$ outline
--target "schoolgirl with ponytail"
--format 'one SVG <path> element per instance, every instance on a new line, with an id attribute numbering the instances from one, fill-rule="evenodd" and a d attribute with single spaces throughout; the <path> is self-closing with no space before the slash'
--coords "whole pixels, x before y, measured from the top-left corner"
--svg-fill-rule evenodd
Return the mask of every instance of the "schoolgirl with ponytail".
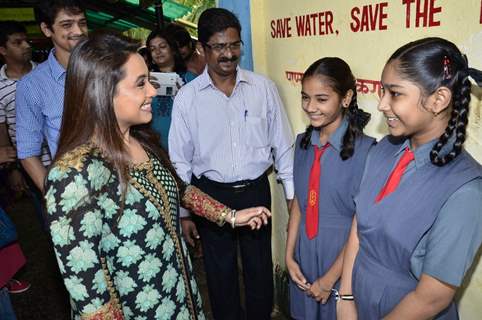
<path id="1" fill-rule="evenodd" d="M 390 133 L 371 150 L 356 200 L 356 216 L 345 251 L 340 295 L 353 296 L 354 300 L 340 300 L 338 305 L 339 319 L 459 319 L 453 299 L 482 242 L 482 167 L 463 148 L 468 120 L 471 85 L 470 76 L 481 86 L 481 71 L 469 68 L 467 59 L 452 42 L 439 38 L 426 38 L 403 45 L 389 59 L 382 74 L 383 95 L 378 108 L 384 114 Z"/>
<path id="2" fill-rule="evenodd" d="M 358 108 L 355 83 L 355 79 L 348 65 L 342 59 L 327 57 L 314 62 L 305 72 L 302 80 L 301 105 L 310 122 L 306 131 L 297 137 L 294 168 L 295 198 L 290 215 L 286 253 L 286 264 L 291 277 L 290 288 L 291 316 L 295 319 L 336 319 L 335 300 L 330 298 L 333 289 L 338 288 L 338 280 L 341 274 L 344 246 L 348 236 L 355 208 L 353 199 L 357 192 L 368 152 L 375 140 L 363 134 L 363 129 L 370 119 L 370 114 Z"/>

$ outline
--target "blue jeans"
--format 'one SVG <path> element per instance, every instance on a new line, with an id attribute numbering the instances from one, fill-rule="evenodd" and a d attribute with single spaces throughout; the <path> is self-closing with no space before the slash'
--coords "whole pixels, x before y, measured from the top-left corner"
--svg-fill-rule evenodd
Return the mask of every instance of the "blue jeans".
<path id="1" fill-rule="evenodd" d="M 5 320 L 15 320 L 17 319 L 14 312 L 10 299 L 9 293 L 6 287 L 4 287 L 0 289 L 0 319 Z"/>

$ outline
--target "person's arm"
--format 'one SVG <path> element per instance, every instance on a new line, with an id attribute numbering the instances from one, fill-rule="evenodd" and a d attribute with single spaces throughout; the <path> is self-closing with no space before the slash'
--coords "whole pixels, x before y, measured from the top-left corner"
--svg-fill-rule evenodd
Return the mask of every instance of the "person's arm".
<path id="1" fill-rule="evenodd" d="M 33 94 L 34 90 L 30 87 L 30 83 L 24 79 L 17 82 L 16 97 L 16 129 L 17 151 L 18 158 L 21 160 L 22 165 L 34 182 L 37 187 L 42 191 L 44 190 L 44 182 L 46 174 L 46 170 L 40 159 L 42 143 L 44 140 L 42 130 L 44 126 L 44 120 L 40 106 Z"/>
<path id="2" fill-rule="evenodd" d="M 293 166 L 294 146 L 294 139 L 291 127 L 285 112 L 284 106 L 282 102 L 277 89 L 274 83 L 270 81 L 268 85 L 267 99 L 269 114 L 269 129 L 268 127 L 270 145 L 272 149 L 275 163 L 274 164 L 278 174 L 278 178 L 282 181 L 285 193 L 286 199 L 290 200 L 294 198 Z M 288 201 L 288 207 L 291 205 Z"/>
<path id="3" fill-rule="evenodd" d="M 11 163 L 15 162 L 17 158 L 16 155 L 17 153 L 14 147 L 11 143 L 8 133 L 6 122 L 6 115 L 5 115 L 3 103 L 0 100 L 0 165 L 7 162 Z M 14 191 L 19 192 L 26 190 L 27 186 L 22 174 L 15 165 L 9 168 L 8 177 L 9 182 L 10 186 Z"/>
<path id="4" fill-rule="evenodd" d="M 448 306 L 453 299 L 457 288 L 423 273 L 415 290 L 406 295 L 402 300 L 388 315 L 383 318 L 385 320 L 395 320 L 399 319 L 410 320 L 418 320 L 431 319 Z"/>
<path id="5" fill-rule="evenodd" d="M 301 219 L 301 214 L 298 201 L 296 197 L 295 197 L 292 204 L 288 223 L 288 229 L 286 247 L 285 262 L 291 279 L 301 290 L 305 291 L 309 289 L 310 285 L 307 281 L 300 268 L 298 264 L 294 259 L 294 251 L 296 243 L 298 236 L 298 232 Z"/>
<path id="6" fill-rule="evenodd" d="M 457 289 L 462 283 L 465 273 L 469 269 L 482 242 L 482 216 L 479 211 L 482 206 L 482 178 L 471 181 L 460 188 L 447 200 L 441 209 L 436 220 L 426 236 L 425 254 L 423 258 L 423 265 L 421 271 L 420 280 L 415 290 L 407 294 L 395 308 L 387 315 L 384 319 L 428 319 L 436 315 L 446 308 L 452 300 Z"/>
<path id="7" fill-rule="evenodd" d="M 354 264 L 359 248 L 359 241 L 357 233 L 357 225 L 356 216 L 354 216 L 348 240 L 345 246 L 341 278 L 340 287 L 339 291 L 341 295 L 352 295 L 352 276 Z M 337 303 L 337 319 L 344 320 L 357 320 L 357 315 L 356 307 L 354 301 L 344 300 L 339 300 Z"/>
<path id="8" fill-rule="evenodd" d="M 233 228 L 237 226 L 249 226 L 253 229 L 259 229 L 264 224 L 266 225 L 271 214 L 267 208 L 263 207 L 256 207 L 245 209 L 239 211 L 233 210 L 208 195 L 197 188 L 190 185 L 186 189 L 182 197 L 182 205 L 197 215 L 216 223 L 221 226 L 228 222 Z"/>
<path id="9" fill-rule="evenodd" d="M 8 132 L 4 115 L 3 118 L 0 110 L 0 147 L 12 146 L 11 145 L 8 135 Z"/>
<path id="10" fill-rule="evenodd" d="M 119 320 L 123 319 L 122 309 L 119 303 L 113 282 L 108 280 L 110 276 L 104 258 L 100 256 L 99 249 L 102 236 L 102 221 L 104 212 L 100 202 L 95 199 L 89 199 L 91 183 L 88 179 L 87 168 L 80 172 L 73 168 L 65 170 L 54 167 L 50 172 L 46 182 L 46 197 L 47 219 L 55 252 L 62 278 L 71 298 L 71 302 L 80 313 L 82 319 L 112 319 Z"/>
<path id="11" fill-rule="evenodd" d="M 15 161 L 16 157 L 16 153 L 14 148 L 11 145 L 8 137 L 8 133 L 5 121 L 6 120 L 5 115 L 3 112 L 2 108 L 0 108 L 0 165 L 4 163 L 7 163 Z"/>
<path id="12" fill-rule="evenodd" d="M 331 294 L 331 290 L 336 282 L 340 277 L 342 272 L 343 263 L 345 247 L 343 247 L 335 261 L 325 274 L 315 280 L 308 291 L 308 295 L 312 296 L 315 300 L 324 304 L 326 303 Z"/>
<path id="13" fill-rule="evenodd" d="M 47 171 L 40 159 L 41 158 L 36 156 L 20 160 L 23 167 L 34 183 L 39 190 L 43 193 L 44 191 L 44 182 L 46 177 Z"/>

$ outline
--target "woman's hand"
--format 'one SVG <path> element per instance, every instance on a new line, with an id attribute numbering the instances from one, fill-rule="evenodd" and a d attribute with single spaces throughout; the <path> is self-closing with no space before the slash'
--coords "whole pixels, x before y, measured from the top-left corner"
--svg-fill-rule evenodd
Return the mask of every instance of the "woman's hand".
<path id="1" fill-rule="evenodd" d="M 332 281 L 326 276 L 322 276 L 315 280 L 307 291 L 307 295 L 314 298 L 317 302 L 321 302 L 322 304 L 326 303 L 331 294 L 331 290 L 333 287 L 333 281 Z"/>
<path id="2" fill-rule="evenodd" d="M 235 221 L 235 226 L 250 226 L 252 230 L 256 229 L 260 229 L 262 225 L 266 225 L 268 222 L 268 220 L 271 216 L 271 212 L 267 208 L 259 206 L 261 207 L 257 207 L 249 208 L 237 211 Z M 232 223 L 232 217 L 228 216 L 226 220 L 228 223 Z"/>
<path id="3" fill-rule="evenodd" d="M 290 276 L 292 280 L 298 287 L 300 290 L 305 291 L 309 290 L 311 286 L 307 281 L 300 268 L 298 264 L 293 258 L 288 258 L 287 256 L 286 261 L 286 266 L 288 270 Z"/>
<path id="4" fill-rule="evenodd" d="M 338 320 L 357 320 L 357 312 L 356 308 L 355 303 L 354 301 L 344 300 L 339 300 L 336 305 L 337 317 Z"/>

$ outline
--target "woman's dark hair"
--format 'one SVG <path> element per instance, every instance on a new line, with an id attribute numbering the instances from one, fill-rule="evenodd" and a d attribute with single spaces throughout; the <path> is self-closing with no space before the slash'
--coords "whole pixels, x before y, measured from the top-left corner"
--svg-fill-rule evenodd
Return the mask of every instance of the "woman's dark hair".
<path id="1" fill-rule="evenodd" d="M 45 23 L 50 30 L 56 18 L 58 13 L 62 10 L 64 10 L 68 13 L 73 15 L 77 15 L 86 12 L 80 0 L 41 0 L 35 8 L 34 11 L 37 23 Z"/>
<path id="2" fill-rule="evenodd" d="M 221 32 L 229 28 L 235 28 L 238 32 L 239 37 L 241 37 L 241 26 L 239 21 L 237 17 L 231 12 L 225 9 L 221 8 L 209 8 L 202 13 L 199 18 L 198 23 L 198 39 L 202 44 L 206 44 L 209 40 L 211 36 L 218 32 Z"/>
<path id="3" fill-rule="evenodd" d="M 156 38 L 160 38 L 165 40 L 169 46 L 174 56 L 174 71 L 178 73 L 183 73 L 187 71 L 185 63 L 180 54 L 178 46 L 173 36 L 169 31 L 168 26 L 164 27 L 166 28 L 161 29 L 157 29 L 151 32 L 147 38 L 146 43 L 149 53 L 149 59 L 152 65 L 148 68 L 153 71 L 157 71 L 159 70 L 157 66 L 152 59 L 152 56 L 150 52 L 150 42 Z"/>
<path id="4" fill-rule="evenodd" d="M 125 195 L 129 178 L 129 159 L 122 133 L 118 125 L 114 110 L 114 97 L 116 96 L 118 83 L 126 76 L 124 66 L 130 56 L 135 55 L 140 44 L 126 37 L 111 33 L 98 32 L 90 35 L 88 39 L 82 40 L 75 48 L 70 57 L 66 77 L 64 108 L 58 150 L 54 161 L 59 160 L 68 152 L 79 146 L 92 142 L 100 148 L 105 158 L 114 168 L 118 175 L 122 191 L 122 200 Z M 146 150 L 159 157 L 161 161 L 171 172 L 180 186 L 184 185 L 178 177 L 169 160 L 166 152 L 161 149 L 159 140 L 147 124 L 130 127 L 130 135 L 137 139 Z"/>
<path id="5" fill-rule="evenodd" d="M 371 115 L 358 107 L 356 85 L 356 80 L 352 73 L 350 68 L 344 60 L 336 57 L 326 57 L 316 61 L 310 65 L 303 75 L 302 81 L 314 76 L 323 77 L 332 88 L 340 97 L 344 97 L 351 89 L 353 94 L 348 108 L 342 108 L 344 115 L 348 122 L 348 127 L 343 137 L 342 146 L 340 153 L 340 157 L 344 160 L 348 159 L 353 155 L 355 146 L 355 138 L 363 133 L 363 129 L 370 120 Z M 316 128 L 309 124 L 300 142 L 300 147 L 306 150 L 310 143 L 312 131 Z"/>
<path id="6" fill-rule="evenodd" d="M 469 75 L 480 82 L 481 72 L 474 69 L 469 69 L 467 59 L 453 43 L 441 38 L 432 37 L 422 39 L 406 44 L 394 52 L 387 63 L 396 62 L 395 66 L 401 77 L 410 81 L 417 85 L 425 97 L 429 96 L 442 86 L 446 87 L 452 91 L 452 108 L 451 117 L 445 130 L 431 150 L 430 157 L 432 163 L 439 166 L 447 164 L 459 155 L 466 137 L 466 128 L 468 121 L 471 85 Z M 441 149 L 447 144 L 450 138 L 455 133 L 455 139 L 451 151 L 444 155 L 440 154 Z"/>

